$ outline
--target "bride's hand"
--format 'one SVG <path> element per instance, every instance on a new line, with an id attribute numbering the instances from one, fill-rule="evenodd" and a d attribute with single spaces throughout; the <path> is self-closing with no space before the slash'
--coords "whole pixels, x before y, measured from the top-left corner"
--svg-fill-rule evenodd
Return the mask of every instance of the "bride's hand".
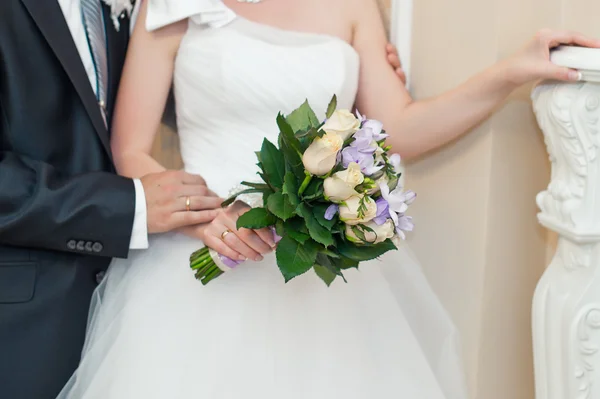
<path id="1" fill-rule="evenodd" d="M 507 73 L 507 77 L 511 83 L 517 86 L 539 79 L 550 79 L 566 81 L 576 81 L 581 78 L 579 72 L 569 68 L 557 66 L 550 62 L 550 51 L 554 48 L 561 45 L 574 45 L 578 46 L 600 48 L 600 40 L 589 38 L 577 32 L 544 30 L 540 30 L 536 35 L 526 46 L 510 58 L 500 65 L 506 67 Z"/>
<path id="2" fill-rule="evenodd" d="M 243 228 L 239 230 L 236 227 L 237 219 L 244 213 L 251 209 L 248 205 L 240 201 L 237 201 L 228 207 L 219 210 L 217 215 L 213 221 L 209 223 L 195 227 L 193 231 L 193 235 L 199 238 L 209 247 L 221 254 L 233 259 L 242 260 L 251 259 L 257 261 L 262 260 L 264 255 L 272 251 L 275 246 L 272 230 L 268 229 L 253 230 Z"/>

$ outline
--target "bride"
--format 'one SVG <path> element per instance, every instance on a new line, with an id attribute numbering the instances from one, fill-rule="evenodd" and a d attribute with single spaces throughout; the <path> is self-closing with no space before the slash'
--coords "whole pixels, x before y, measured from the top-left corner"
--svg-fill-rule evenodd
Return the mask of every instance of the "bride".
<path id="1" fill-rule="evenodd" d="M 240 201 L 221 211 L 213 222 L 180 232 L 153 236 L 148 250 L 132 253 L 129 260 L 115 260 L 94 298 L 81 365 L 58 398 L 90 399 L 293 398 L 393 398 L 466 399 L 455 329 L 424 278 L 418 265 L 405 246 L 347 275 L 348 283 L 337 281 L 329 289 L 311 272 L 285 284 L 274 262 L 272 237 L 263 231 L 235 230 L 235 221 L 248 207 Z M 406 157 L 418 156 L 456 138 L 486 117 L 516 86 L 538 78 L 577 80 L 578 72 L 553 66 L 549 61 L 549 49 L 564 42 L 597 47 L 600 43 L 571 33 L 542 32 L 517 55 L 490 68 L 453 91 L 431 100 L 414 103 L 385 59 L 385 36 L 375 0 L 266 0 L 262 2 L 226 0 L 146 0 L 142 7 L 123 75 L 114 124 L 112 145 L 119 173 L 135 178 L 165 169 L 149 156 L 170 87 L 174 83 L 182 157 L 188 172 L 202 175 L 215 193 L 223 198 L 239 181 L 254 179 L 255 152 L 265 136 L 273 142 L 278 132 L 274 119 L 278 112 L 288 113 L 307 98 L 314 109 L 324 112 L 333 93 L 337 94 L 339 107 L 351 109 L 354 105 L 363 113 L 384 122 L 393 149 Z M 204 287 L 195 280 L 187 259 L 203 243 L 230 257 L 250 260 Z"/>

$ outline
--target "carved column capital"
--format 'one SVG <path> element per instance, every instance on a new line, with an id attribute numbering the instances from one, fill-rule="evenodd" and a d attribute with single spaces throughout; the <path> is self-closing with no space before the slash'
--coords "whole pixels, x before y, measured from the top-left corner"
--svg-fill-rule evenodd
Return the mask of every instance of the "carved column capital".
<path id="1" fill-rule="evenodd" d="M 570 83 L 544 82 L 535 88 L 532 94 L 535 112 L 540 126 L 543 130 L 552 168 L 551 181 L 547 189 L 538 195 L 537 203 L 541 211 L 538 216 L 541 223 L 546 227 L 576 242 L 600 242 L 600 162 L 598 158 L 600 143 L 600 82 L 600 50 L 565 47 L 553 52 L 552 60 L 560 65 L 575 68 L 597 68 L 597 70 L 582 69 L 582 82 Z"/>

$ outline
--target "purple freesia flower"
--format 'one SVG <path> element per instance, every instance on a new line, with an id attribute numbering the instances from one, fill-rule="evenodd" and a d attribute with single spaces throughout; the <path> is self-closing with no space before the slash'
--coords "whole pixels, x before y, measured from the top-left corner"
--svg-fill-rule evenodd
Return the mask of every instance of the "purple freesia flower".
<path id="1" fill-rule="evenodd" d="M 362 173 L 368 176 L 373 174 L 382 169 L 384 166 L 375 166 L 374 157 L 372 153 L 368 153 L 360 151 L 357 147 L 350 146 L 342 150 L 342 162 L 344 167 L 347 168 L 350 163 L 355 162 L 360 166 Z"/>
<path id="2" fill-rule="evenodd" d="M 339 206 L 336 204 L 331 204 L 327 209 L 324 215 L 324 218 L 327 220 L 332 220 L 335 215 L 336 214 L 337 214 L 339 210 Z"/>
<path id="3" fill-rule="evenodd" d="M 409 190 L 404 193 L 405 195 L 405 203 L 408 205 L 412 204 L 416 198 L 416 193 L 413 191 Z"/>
<path id="4" fill-rule="evenodd" d="M 400 238 L 401 237 L 404 240 L 407 236 L 403 233 L 405 232 L 409 232 L 413 230 L 414 226 L 411 216 L 407 216 L 403 214 L 400 214 L 398 218 L 398 223 L 396 226 L 396 232 Z"/>
<path id="5" fill-rule="evenodd" d="M 402 188 L 399 184 L 391 193 L 387 184 L 380 184 L 380 188 L 382 196 L 387 202 L 389 207 L 390 213 L 393 212 L 397 214 L 399 213 L 403 213 L 407 210 L 408 206 L 405 202 L 405 194 L 402 190 Z"/>
<path id="6" fill-rule="evenodd" d="M 376 141 L 381 141 L 389 136 L 381 131 L 383 131 L 383 123 L 379 121 L 375 120 L 366 120 L 362 125 L 362 129 L 369 131 L 372 139 Z"/>
<path id="7" fill-rule="evenodd" d="M 281 242 L 282 237 L 281 236 L 277 234 L 276 229 L 274 226 L 271 226 L 270 229 L 272 231 L 273 235 L 274 243 L 277 244 L 280 240 Z"/>
<path id="8" fill-rule="evenodd" d="M 401 158 L 399 154 L 395 153 L 396 154 L 392 154 L 389 158 L 389 162 L 392 166 L 394 169 L 395 173 L 400 173 L 401 169 L 401 165 L 400 167 L 401 162 Z"/>
<path id="9" fill-rule="evenodd" d="M 356 116 L 361 123 L 361 127 L 362 125 L 362 123 L 366 121 L 366 116 L 362 115 L 357 109 L 355 112 Z"/>
<path id="10" fill-rule="evenodd" d="M 401 237 L 405 237 L 403 231 L 412 231 L 413 226 L 411 217 L 405 215 L 406 210 L 408 209 L 408 205 L 413 202 L 416 197 L 415 193 L 411 191 L 402 192 L 402 186 L 398 185 L 391 193 L 387 184 L 381 184 L 380 187 L 382 198 L 388 203 L 388 212 L 396 227 L 397 234 Z"/>
<path id="11" fill-rule="evenodd" d="M 355 148 L 360 152 L 368 154 L 372 154 L 376 151 L 376 147 L 373 143 L 373 138 L 370 129 L 362 129 L 358 131 L 353 135 L 354 141 L 350 142 L 350 146 Z"/>
<path id="12" fill-rule="evenodd" d="M 382 198 L 377 199 L 376 203 L 377 207 L 376 216 L 373 220 L 377 225 L 383 225 L 389 218 L 389 206 L 387 202 L 384 198 L 380 197 Z"/>

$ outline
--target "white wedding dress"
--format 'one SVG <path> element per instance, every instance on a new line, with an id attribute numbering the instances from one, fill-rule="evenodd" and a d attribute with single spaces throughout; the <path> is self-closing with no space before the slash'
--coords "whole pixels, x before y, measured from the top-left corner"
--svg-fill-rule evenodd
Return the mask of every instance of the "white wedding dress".
<path id="1" fill-rule="evenodd" d="M 131 252 L 129 260 L 115 260 L 93 299 L 87 337 L 80 366 L 59 397 L 63 399 L 389 399 L 466 399 L 455 329 L 406 247 L 385 256 L 380 260 L 362 264 L 359 271 L 346 272 L 348 283 L 337 281 L 328 289 L 312 271 L 285 285 L 272 255 L 259 263 L 248 261 L 203 287 L 188 267 L 189 255 L 203 244 L 178 233 L 151 237 L 149 250 Z M 189 17 L 189 28 L 182 41 L 175 64 L 174 82 L 181 149 L 186 171 L 202 175 L 213 190 L 223 196 L 241 181 L 255 179 L 255 153 L 265 136 L 275 143 L 278 132 L 275 119 L 278 112 L 288 113 L 307 99 L 322 118 L 332 94 L 337 94 L 340 107 L 352 108 L 357 88 L 359 57 L 352 47 L 340 39 L 326 35 L 288 31 L 242 19 L 217 0 L 150 0 L 146 27 L 152 30 Z"/>

